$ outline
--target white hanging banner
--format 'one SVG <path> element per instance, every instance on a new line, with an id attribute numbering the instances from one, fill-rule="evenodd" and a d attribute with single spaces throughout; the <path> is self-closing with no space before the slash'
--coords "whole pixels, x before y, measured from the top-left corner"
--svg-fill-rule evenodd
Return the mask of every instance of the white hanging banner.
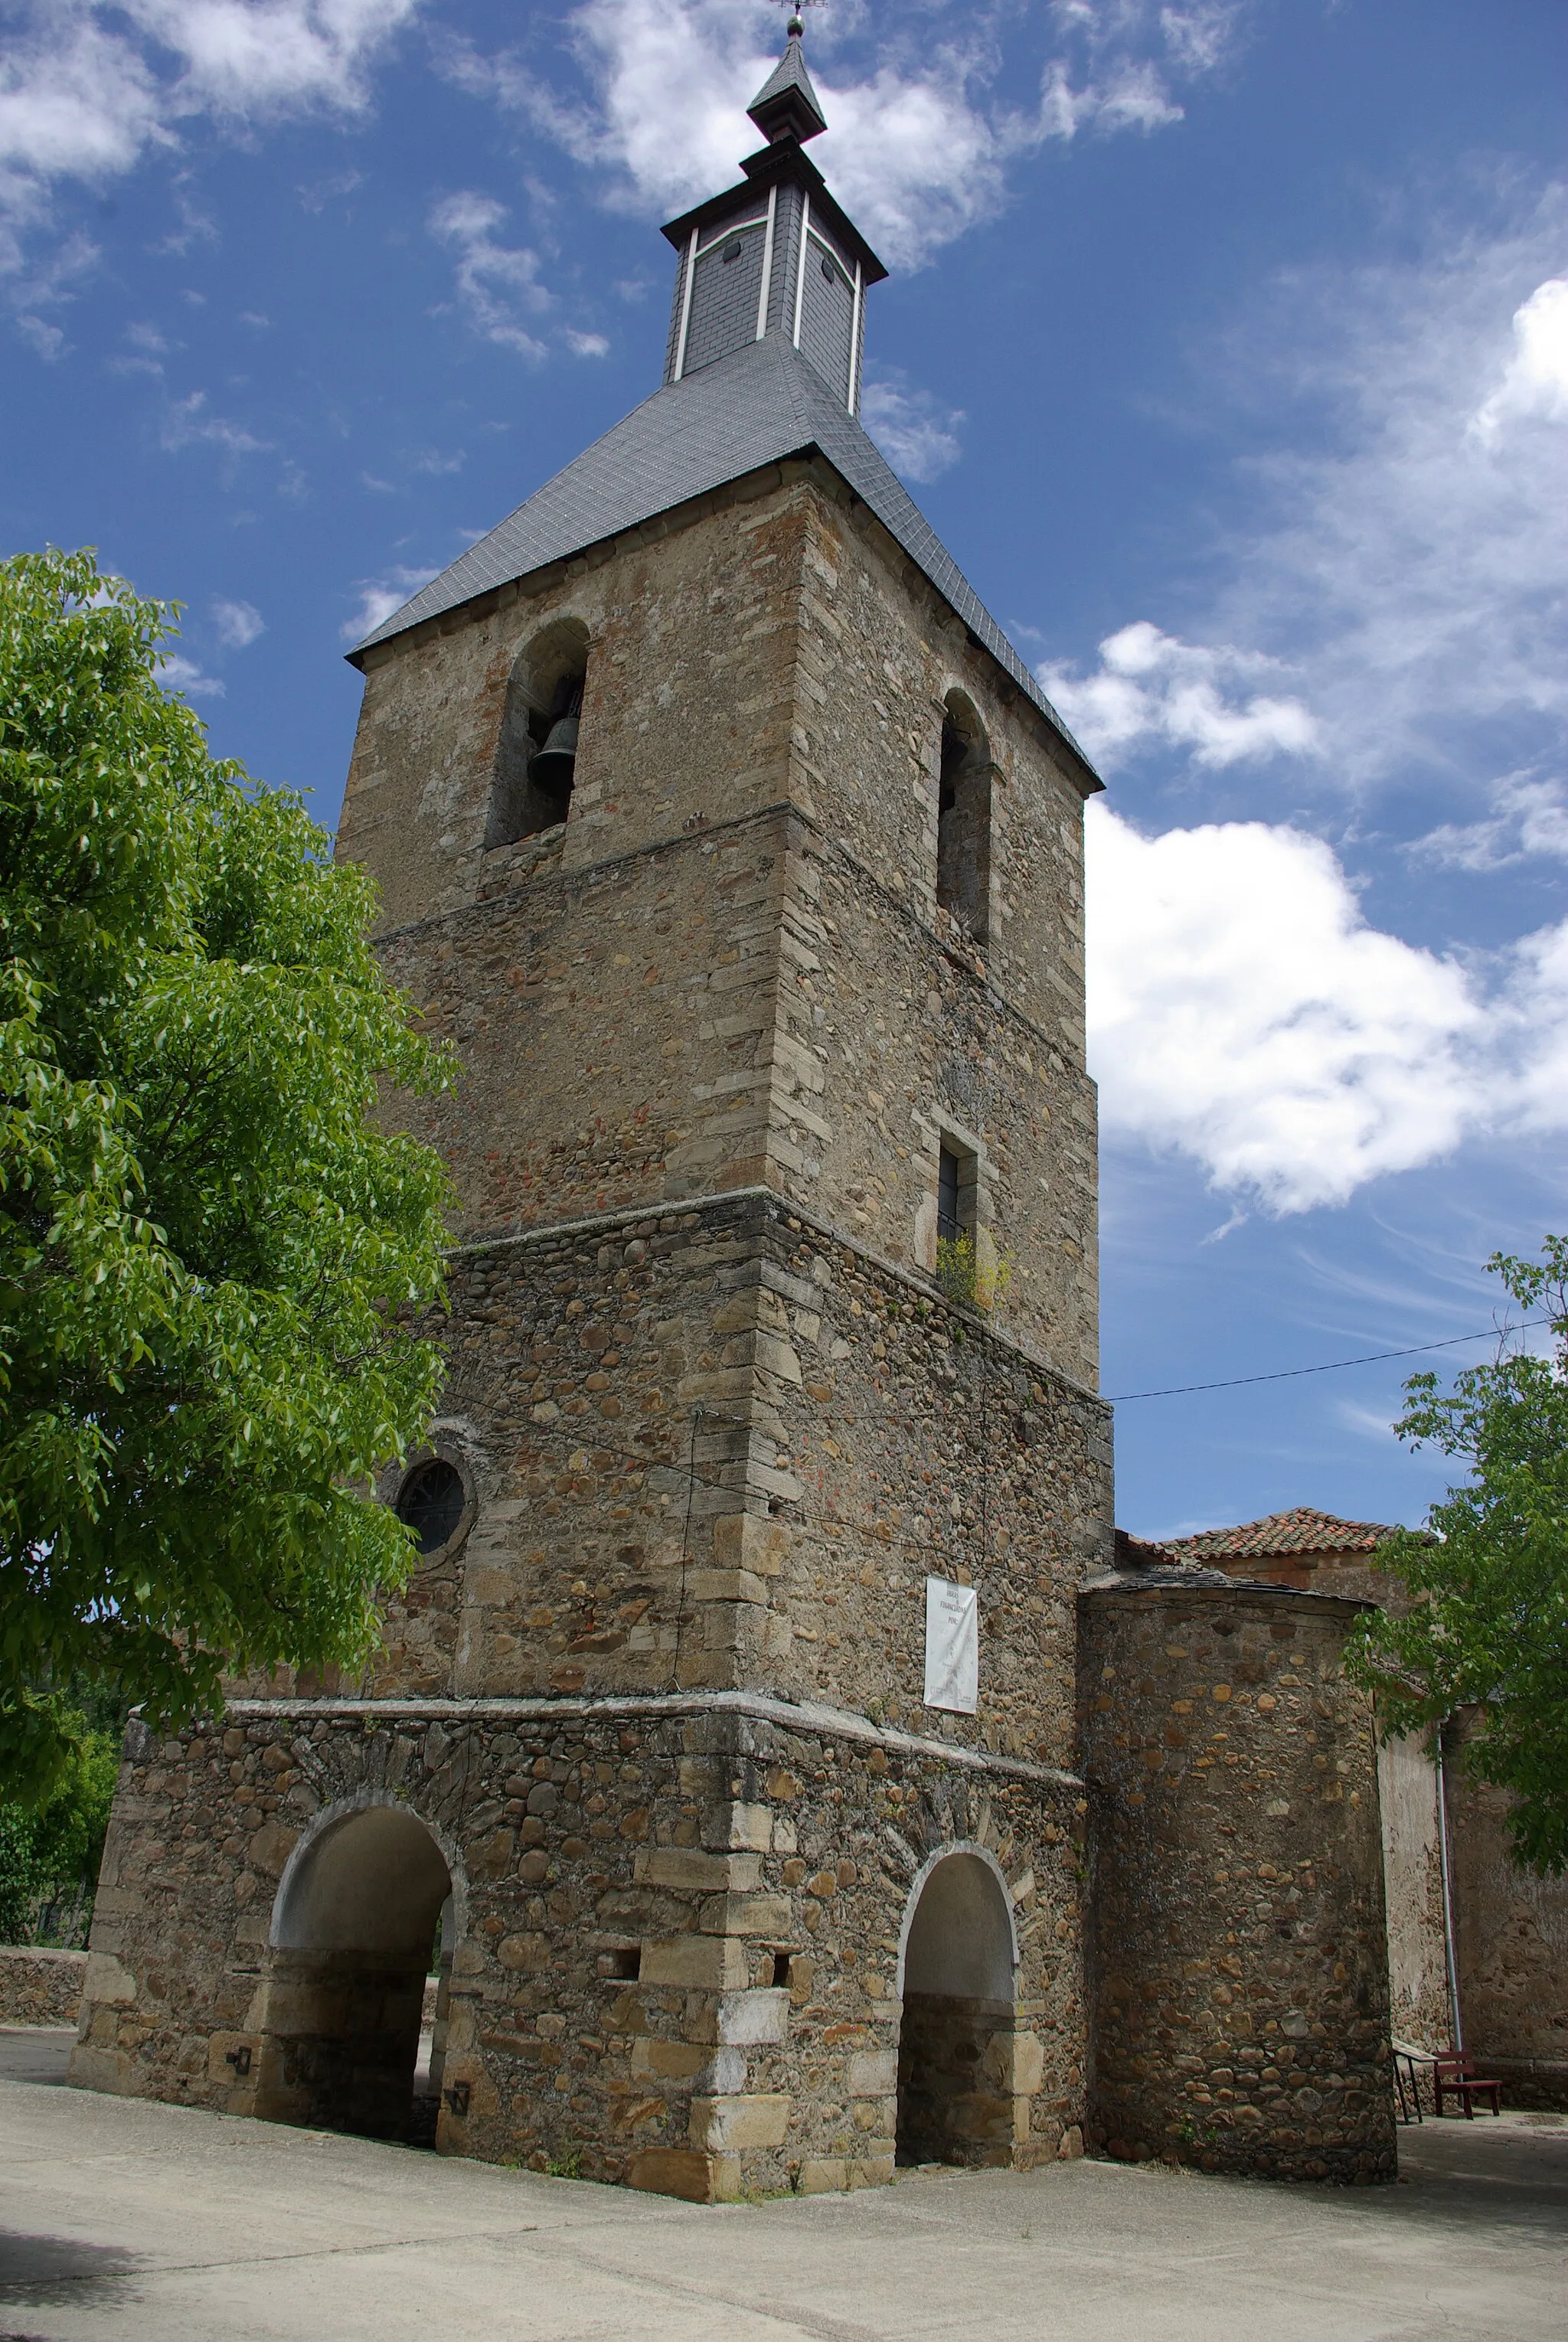
<path id="1" fill-rule="evenodd" d="M 937 1577 L 926 1578 L 924 1705 L 965 1715 L 976 1713 L 978 1686 L 978 1616 L 976 1589 Z"/>

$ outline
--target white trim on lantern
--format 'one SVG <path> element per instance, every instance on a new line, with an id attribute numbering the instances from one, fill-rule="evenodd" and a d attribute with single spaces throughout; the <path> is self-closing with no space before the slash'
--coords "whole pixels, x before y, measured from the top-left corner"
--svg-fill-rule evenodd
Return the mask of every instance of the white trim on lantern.
<path id="1" fill-rule="evenodd" d="M 746 232 L 765 227 L 766 215 L 759 214 L 746 219 L 728 222 L 704 245 L 700 245 L 695 256 L 699 261 L 715 249 L 719 249 Z"/>
<path id="2" fill-rule="evenodd" d="M 765 228 L 765 237 L 755 337 L 759 342 L 765 337 L 774 247 L 777 187 L 776 182 L 770 185 Z"/>
<path id="3" fill-rule="evenodd" d="M 692 304 L 698 242 L 698 230 L 694 226 L 688 245 L 681 318 L 673 380 L 677 382 L 683 377 Z"/>
<path id="4" fill-rule="evenodd" d="M 863 266 L 857 258 L 855 265 L 846 408 L 853 416 L 856 412 L 856 391 L 864 299 Z"/>
<path id="5" fill-rule="evenodd" d="M 797 351 L 800 347 L 806 258 L 811 234 L 809 193 L 803 191 L 803 216 L 794 313 L 793 345 Z"/>

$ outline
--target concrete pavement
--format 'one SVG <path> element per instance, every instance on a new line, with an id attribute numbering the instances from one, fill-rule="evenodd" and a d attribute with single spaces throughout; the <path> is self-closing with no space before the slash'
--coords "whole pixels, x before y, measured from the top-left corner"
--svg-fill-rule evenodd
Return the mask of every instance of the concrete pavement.
<path id="1" fill-rule="evenodd" d="M 869 2193 L 707 2208 L 361 2141 L 74 2091 L 56 2084 L 68 2037 L 0 2033 L 0 2342 L 1561 2342 L 1568 2315 L 1568 2118 L 1517 2116 L 1401 2132 L 1402 2182 L 1375 2190 L 1273 2186 L 1085 2162 L 1024 2174 L 921 2171 Z"/>

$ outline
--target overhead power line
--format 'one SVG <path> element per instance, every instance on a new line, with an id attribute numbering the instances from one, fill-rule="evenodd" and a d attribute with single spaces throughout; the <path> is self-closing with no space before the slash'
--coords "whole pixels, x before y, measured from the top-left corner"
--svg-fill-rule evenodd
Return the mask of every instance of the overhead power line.
<path id="1" fill-rule="evenodd" d="M 1138 1400 L 1211 1391 L 1313 1375 L 1418 1355 L 1552 1324 L 1551 1318 L 1521 1321 L 1517 1326 L 1493 1327 L 1426 1344 L 1313 1366 L 1196 1384 L 1118 1395 L 1111 1397 L 1107 1403 L 1118 1405 Z"/>

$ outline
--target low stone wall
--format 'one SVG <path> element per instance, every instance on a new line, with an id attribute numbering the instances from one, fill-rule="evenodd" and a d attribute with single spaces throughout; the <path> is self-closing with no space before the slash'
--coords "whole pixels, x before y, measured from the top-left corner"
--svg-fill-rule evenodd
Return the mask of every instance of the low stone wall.
<path id="1" fill-rule="evenodd" d="M 1503 2082 L 1502 2098 L 1504 2108 L 1568 2112 L 1568 2061 L 1494 2057 L 1483 2051 L 1475 2057 L 1476 2072 Z"/>
<path id="2" fill-rule="evenodd" d="M 1266 2177 L 1373 2180 L 1394 2176 L 1395 2148 L 1388 2037 L 1389 1989 L 1376 1770 L 1370 1702 L 1343 1679 L 1340 1656 L 1356 1604 L 1279 1588 L 1117 1579 L 1082 1596 L 1081 1685 L 1091 1811 L 1090 2147 L 1121 2159 L 1161 2159 Z"/>
<path id="3" fill-rule="evenodd" d="M 1553 2109 L 1568 2107 L 1568 1877 L 1542 1877 L 1523 1870 L 1513 1859 L 1510 1828 L 1511 1794 L 1473 1776 L 1463 1762 L 1463 1742 L 1476 1722 L 1471 1715 L 1457 1721 L 1449 1741 L 1447 1771 L 1460 1996 L 1465 2046 L 1476 2058 L 1478 2068 L 1506 2082 L 1506 2105 Z"/>
<path id="4" fill-rule="evenodd" d="M 31 1947 L 0 1947 L 0 2024 L 38 2026 L 75 2026 L 78 2020 L 88 1954 L 83 1951 Z"/>

